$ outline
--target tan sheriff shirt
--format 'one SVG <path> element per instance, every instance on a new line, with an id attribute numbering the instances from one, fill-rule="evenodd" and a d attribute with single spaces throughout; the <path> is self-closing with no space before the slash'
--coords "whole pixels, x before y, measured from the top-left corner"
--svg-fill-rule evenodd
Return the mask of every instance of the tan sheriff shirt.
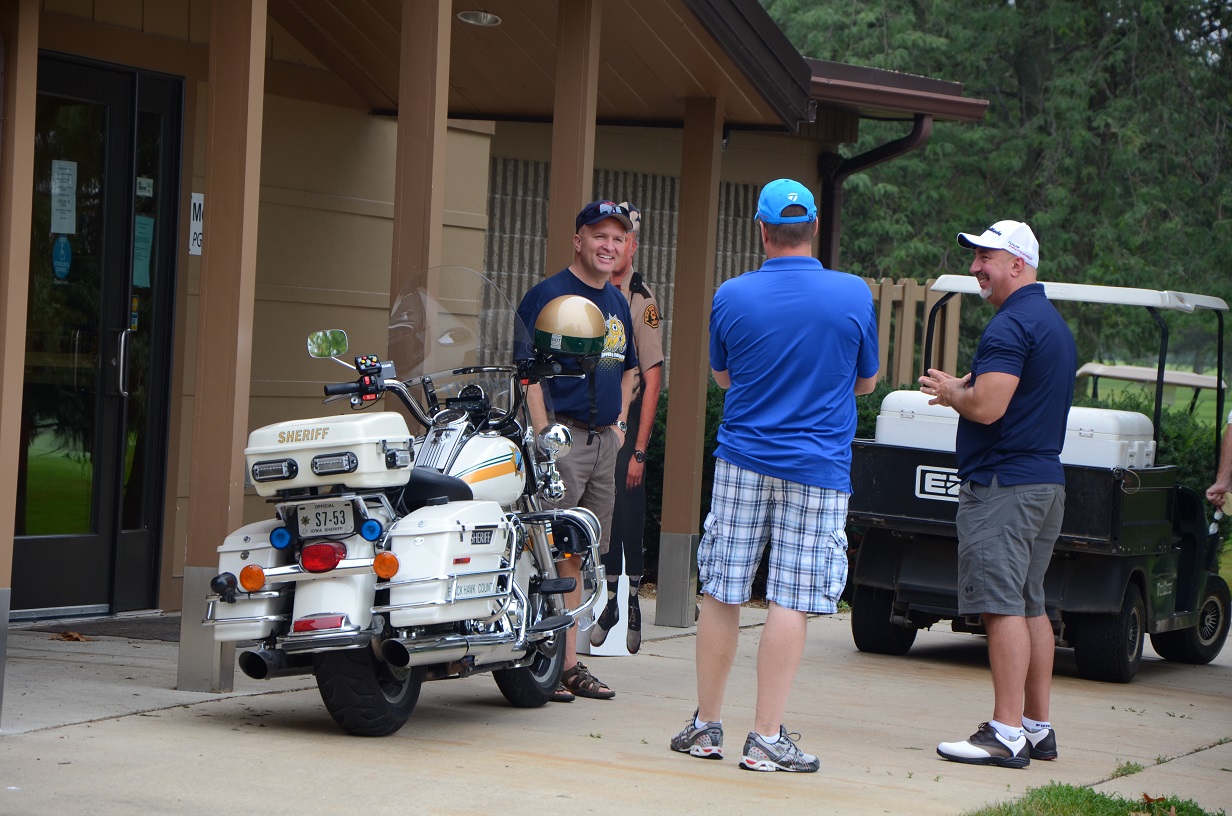
<path id="1" fill-rule="evenodd" d="M 628 300 L 632 317 L 634 341 L 639 363 L 633 394 L 634 401 L 640 396 L 642 383 L 642 373 L 664 362 L 664 357 L 661 330 L 662 318 L 656 300 L 638 272 L 631 270 L 617 287 Z"/>

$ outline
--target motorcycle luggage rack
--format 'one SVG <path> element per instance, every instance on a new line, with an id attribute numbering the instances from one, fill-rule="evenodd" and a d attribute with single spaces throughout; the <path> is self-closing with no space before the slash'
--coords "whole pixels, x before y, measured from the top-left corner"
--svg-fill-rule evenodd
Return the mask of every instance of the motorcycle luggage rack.
<path id="1" fill-rule="evenodd" d="M 221 596 L 214 594 L 206 595 L 207 606 L 205 617 L 201 622 L 204 626 L 228 625 L 246 623 L 277 622 L 289 620 L 290 615 L 286 613 L 240 616 L 228 618 L 216 618 L 216 606 L 221 600 Z M 285 593 L 280 590 L 263 590 L 258 592 L 248 593 L 237 593 L 237 601 L 274 599 L 283 597 Z"/>

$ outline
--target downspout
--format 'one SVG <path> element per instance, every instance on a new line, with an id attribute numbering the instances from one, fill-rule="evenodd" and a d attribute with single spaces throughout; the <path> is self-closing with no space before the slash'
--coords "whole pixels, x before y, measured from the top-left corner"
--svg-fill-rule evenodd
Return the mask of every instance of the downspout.
<path id="1" fill-rule="evenodd" d="M 820 233 L 819 259 L 825 267 L 832 269 L 837 268 L 841 227 L 841 215 L 843 199 L 843 185 L 846 178 L 853 174 L 912 151 L 925 145 L 931 136 L 932 115 L 916 114 L 911 132 L 905 136 L 874 148 L 858 156 L 846 159 L 837 153 L 829 152 L 822 153 L 818 159 L 818 172 L 821 184 Z"/>

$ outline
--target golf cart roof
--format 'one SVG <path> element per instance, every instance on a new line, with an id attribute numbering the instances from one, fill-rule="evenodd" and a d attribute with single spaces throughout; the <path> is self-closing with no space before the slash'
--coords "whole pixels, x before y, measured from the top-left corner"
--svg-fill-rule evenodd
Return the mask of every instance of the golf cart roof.
<path id="1" fill-rule="evenodd" d="M 1107 365 L 1094 362 L 1088 362 L 1079 368 L 1076 375 L 1078 378 L 1087 377 L 1106 378 L 1131 382 L 1154 383 L 1158 380 L 1158 369 L 1153 367 L 1126 365 Z M 1226 383 L 1222 383 L 1213 375 L 1201 375 L 1190 372 L 1170 370 L 1164 370 L 1164 384 L 1182 387 L 1214 389 L 1218 387 L 1226 387 Z"/>
<path id="2" fill-rule="evenodd" d="M 1042 282 L 1049 300 L 1056 300 L 1151 307 L 1158 309 L 1187 312 L 1201 309 L 1228 311 L 1228 306 L 1225 301 L 1217 297 L 1182 292 L 1087 284 Z M 931 287 L 932 291 L 968 294 L 979 294 L 979 285 L 977 279 L 969 275 L 947 274 L 939 277 Z"/>

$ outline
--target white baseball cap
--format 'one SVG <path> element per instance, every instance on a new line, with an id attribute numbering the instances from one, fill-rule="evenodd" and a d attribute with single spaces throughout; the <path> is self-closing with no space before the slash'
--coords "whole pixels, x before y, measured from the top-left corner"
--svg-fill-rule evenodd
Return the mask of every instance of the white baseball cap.
<path id="1" fill-rule="evenodd" d="M 1039 243 L 1031 229 L 1026 223 L 1012 220 L 1004 220 L 996 223 L 977 236 L 965 233 L 958 233 L 957 240 L 960 245 L 967 248 L 1003 249 L 1021 258 L 1030 266 L 1038 269 L 1039 253 Z"/>

